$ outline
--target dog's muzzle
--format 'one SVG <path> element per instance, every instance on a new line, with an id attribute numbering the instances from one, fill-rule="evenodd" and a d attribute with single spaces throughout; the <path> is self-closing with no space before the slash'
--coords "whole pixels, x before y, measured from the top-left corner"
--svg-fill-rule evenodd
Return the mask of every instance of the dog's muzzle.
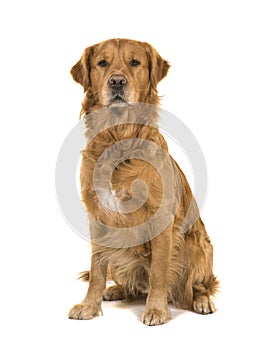
<path id="1" fill-rule="evenodd" d="M 123 75 L 113 75 L 109 78 L 108 83 L 108 84 L 110 88 L 110 103 L 115 103 L 113 104 L 120 103 L 127 103 L 127 99 L 125 94 L 125 90 L 128 84 L 127 78 Z"/>

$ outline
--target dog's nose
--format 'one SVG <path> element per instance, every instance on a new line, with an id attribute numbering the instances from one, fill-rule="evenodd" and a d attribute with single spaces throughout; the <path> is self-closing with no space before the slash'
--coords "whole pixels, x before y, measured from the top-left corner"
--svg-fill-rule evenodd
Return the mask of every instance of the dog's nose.
<path id="1" fill-rule="evenodd" d="M 112 75 L 109 80 L 108 82 L 111 87 L 116 86 L 116 87 L 119 86 L 126 86 L 128 83 L 127 78 L 126 80 L 125 76 L 121 75 Z"/>

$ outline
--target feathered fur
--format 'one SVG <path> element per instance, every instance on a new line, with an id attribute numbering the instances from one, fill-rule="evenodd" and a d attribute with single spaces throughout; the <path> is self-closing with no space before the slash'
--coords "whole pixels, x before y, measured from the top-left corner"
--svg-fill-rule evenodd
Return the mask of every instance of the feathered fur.
<path id="1" fill-rule="evenodd" d="M 79 319 L 89 319 L 101 313 L 101 299 L 111 300 L 146 296 L 146 307 L 143 317 L 143 322 L 148 325 L 162 324 L 170 319 L 167 301 L 179 307 L 205 314 L 216 311 L 210 297 L 217 292 L 218 282 L 213 273 L 213 249 L 186 178 L 177 164 L 168 154 L 168 148 L 165 140 L 158 130 L 158 104 L 157 83 L 168 73 L 169 65 L 149 44 L 123 39 L 113 39 L 86 49 L 81 59 L 71 70 L 74 79 L 83 85 L 85 94 L 82 110 L 86 127 L 87 145 L 82 153 L 83 157 L 80 176 L 82 199 L 89 215 L 92 246 L 92 256 L 91 271 L 82 273 L 81 278 L 89 281 L 89 289 L 85 300 L 71 309 L 68 317 Z M 112 74 L 122 74 L 128 80 L 128 86 L 124 86 L 122 95 L 125 105 L 111 103 L 111 88 L 108 82 Z M 158 214 L 165 193 L 166 199 L 165 210 L 155 223 L 155 227 L 149 226 L 143 233 L 137 228 Z M 103 182 L 109 167 L 113 167 L 110 188 Z M 137 210 L 125 212 L 126 205 L 135 197 L 134 193 L 138 194 L 133 204 Z M 141 106 L 135 103 L 146 103 L 139 123 L 134 122 Z M 115 282 L 115 286 L 105 289 L 107 276 Z M 141 180 L 149 186 L 147 194 L 142 183 L 137 181 L 137 188 L 131 188 L 136 180 Z M 157 236 L 153 234 L 154 229 L 161 229 L 163 221 L 168 223 Z M 158 164 L 158 169 L 143 158 L 148 156 Z M 166 174 L 168 183 L 163 184 L 160 170 Z M 126 140 L 129 146 L 124 151 L 121 142 Z M 111 157 L 106 157 L 104 152 L 111 147 Z M 127 234 L 120 234 L 120 229 L 130 229 Z M 165 164 L 170 161 L 170 168 Z M 137 208 L 138 202 L 143 204 Z M 133 157 L 136 152 L 139 157 Z M 93 178 L 96 170 L 97 177 Z"/>

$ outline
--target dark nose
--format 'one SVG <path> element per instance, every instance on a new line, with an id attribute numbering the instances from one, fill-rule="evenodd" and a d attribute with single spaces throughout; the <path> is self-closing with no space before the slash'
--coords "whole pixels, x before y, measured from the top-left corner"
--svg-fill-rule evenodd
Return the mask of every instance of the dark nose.
<path id="1" fill-rule="evenodd" d="M 126 86 L 128 83 L 127 78 L 126 80 L 125 76 L 121 75 L 112 75 L 109 79 L 109 81 L 108 82 L 111 87 L 116 86 L 114 87 L 121 86 Z"/>

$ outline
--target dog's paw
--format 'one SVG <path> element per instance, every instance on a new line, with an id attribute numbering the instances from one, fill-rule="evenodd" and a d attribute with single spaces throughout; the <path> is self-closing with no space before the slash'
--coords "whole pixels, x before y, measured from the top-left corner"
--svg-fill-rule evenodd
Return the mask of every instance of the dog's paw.
<path id="1" fill-rule="evenodd" d="M 216 310 L 216 309 L 213 302 L 206 296 L 197 296 L 193 303 L 193 310 L 197 313 L 205 315 L 208 314 L 214 313 Z"/>
<path id="2" fill-rule="evenodd" d="M 149 326 L 160 325 L 165 323 L 169 321 L 170 317 L 170 314 L 168 308 L 166 309 L 168 310 L 163 311 L 155 309 L 147 309 L 147 307 L 143 314 L 142 320 L 144 324 Z"/>
<path id="3" fill-rule="evenodd" d="M 98 316 L 102 315 L 102 311 L 101 306 L 95 303 L 96 304 L 87 304 L 81 303 L 83 304 L 78 304 L 73 307 L 69 312 L 68 317 L 71 319 L 85 320 L 89 320 L 97 316 Z"/>
<path id="4" fill-rule="evenodd" d="M 121 288 L 122 287 L 116 286 L 118 285 L 113 285 L 104 290 L 103 295 L 103 300 L 110 301 L 116 300 L 120 300 L 125 298 L 124 294 Z"/>

